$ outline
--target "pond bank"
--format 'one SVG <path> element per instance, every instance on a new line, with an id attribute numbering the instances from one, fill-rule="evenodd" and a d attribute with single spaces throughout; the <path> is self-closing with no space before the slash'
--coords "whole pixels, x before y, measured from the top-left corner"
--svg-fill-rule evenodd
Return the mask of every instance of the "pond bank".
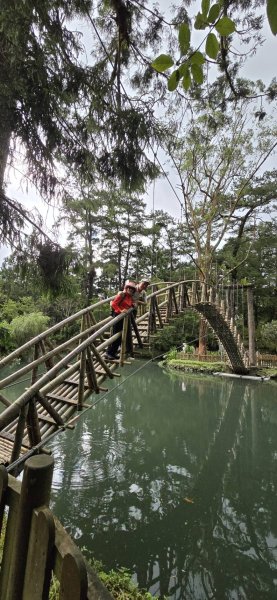
<path id="1" fill-rule="evenodd" d="M 232 372 L 226 363 L 222 362 L 204 362 L 193 360 L 185 360 L 175 358 L 177 359 L 167 359 L 160 362 L 159 365 L 167 369 L 187 373 L 195 373 L 206 374 L 223 373 L 232 374 Z M 277 378 L 277 370 L 273 368 L 263 368 L 259 369 L 251 370 L 251 374 L 255 377 L 268 378 L 273 380 Z"/>

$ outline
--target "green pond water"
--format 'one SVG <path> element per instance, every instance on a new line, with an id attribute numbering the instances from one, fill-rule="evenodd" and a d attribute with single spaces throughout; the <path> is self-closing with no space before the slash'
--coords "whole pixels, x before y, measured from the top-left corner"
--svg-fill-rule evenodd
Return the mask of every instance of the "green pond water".
<path id="1" fill-rule="evenodd" d="M 106 396 L 92 396 L 95 407 L 82 415 L 74 431 L 67 431 L 57 435 L 50 445 L 55 461 L 51 508 L 81 548 L 85 548 L 108 568 L 127 567 L 139 585 L 157 596 L 164 595 L 171 599 L 198 600 L 224 599 L 245 600 L 276 600 L 277 593 L 277 388 L 274 384 L 214 377 L 168 374 L 154 363 L 146 364 L 137 361 L 131 366 L 123 367 L 121 380 L 117 378 L 108 383 L 111 392 Z"/>

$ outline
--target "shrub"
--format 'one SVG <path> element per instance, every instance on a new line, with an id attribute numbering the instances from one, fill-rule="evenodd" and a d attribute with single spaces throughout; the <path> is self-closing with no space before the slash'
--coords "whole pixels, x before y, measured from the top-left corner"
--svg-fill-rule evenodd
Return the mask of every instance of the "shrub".
<path id="1" fill-rule="evenodd" d="M 274 352 L 276 352 L 277 350 L 277 321 L 275 320 L 268 323 L 264 324 L 261 329 L 260 334 L 262 342 L 265 348 Z"/>
<path id="2" fill-rule="evenodd" d="M 25 315 L 18 316 L 11 321 L 10 326 L 10 330 L 11 336 L 18 346 L 23 344 L 37 335 L 48 328 L 49 318 L 40 312 L 34 312 L 29 314 Z"/>

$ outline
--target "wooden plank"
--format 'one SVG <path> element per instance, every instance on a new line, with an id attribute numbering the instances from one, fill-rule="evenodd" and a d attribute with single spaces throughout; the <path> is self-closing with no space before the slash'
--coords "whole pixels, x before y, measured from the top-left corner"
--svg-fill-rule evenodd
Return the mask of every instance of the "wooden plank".
<path id="1" fill-rule="evenodd" d="M 65 383 L 76 386 L 77 388 L 79 384 L 79 381 L 74 380 L 70 379 L 69 379 L 65 379 L 64 378 L 63 383 Z M 85 384 L 85 388 L 87 388 L 90 386 L 86 385 Z"/>
<path id="2" fill-rule="evenodd" d="M 88 584 L 86 566 L 81 555 L 73 549 L 65 555 L 63 559 L 62 565 L 60 595 L 60 600 L 87 600 Z"/>
<path id="3" fill-rule="evenodd" d="M 15 540 L 15 534 L 17 527 L 17 519 L 19 499 L 19 495 L 15 494 L 11 500 L 8 515 L 6 527 L 6 531 L 3 550 L 3 555 L 0 574 L 0 598 L 4 600 L 10 598 L 10 587 L 12 584 L 11 567 L 15 546 L 14 544 Z"/>
<path id="4" fill-rule="evenodd" d="M 63 397 L 53 394 L 49 394 L 51 393 L 47 394 L 47 398 L 53 399 L 63 403 L 66 404 L 73 406 L 77 408 L 77 400 L 73 400 L 69 398 Z M 88 408 L 86 407 L 90 406 L 90 405 L 83 403 L 82 407 Z"/>
<path id="5" fill-rule="evenodd" d="M 0 438 L 2 438 L 9 441 L 14 442 L 16 436 L 6 431 L 4 431 L 2 430 L 0 434 Z M 21 443 L 21 447 L 24 449 L 28 449 L 29 451 L 30 447 L 29 446 L 22 444 Z"/>
<path id="6" fill-rule="evenodd" d="M 55 527 L 53 515 L 48 508 L 43 508 L 38 510 L 33 511 L 27 559 L 24 581 L 22 600 L 48 600 L 51 577 L 51 566 L 53 549 L 55 538 Z"/>
<path id="7" fill-rule="evenodd" d="M 57 427 L 59 426 L 56 421 L 52 418 L 46 415 L 41 415 L 43 414 L 38 413 L 38 419 L 43 422 L 48 423 Z"/>

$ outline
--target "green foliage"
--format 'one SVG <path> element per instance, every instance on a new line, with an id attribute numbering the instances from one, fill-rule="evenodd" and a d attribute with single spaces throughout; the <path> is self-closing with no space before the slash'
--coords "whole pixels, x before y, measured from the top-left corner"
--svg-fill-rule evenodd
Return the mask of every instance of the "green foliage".
<path id="1" fill-rule="evenodd" d="M 276 0 L 267 0 L 267 14 L 270 27 L 273 34 L 273 35 L 277 35 L 277 5 Z"/>
<path id="2" fill-rule="evenodd" d="M 170 68 L 174 63 L 173 59 L 168 55 L 162 54 L 161 54 L 151 63 L 153 68 L 158 72 L 163 72 Z"/>
<path id="3" fill-rule="evenodd" d="M 167 353 L 167 355 L 166 355 L 168 360 L 175 359 L 177 358 L 178 351 L 176 347 L 172 347 Z"/>
<path id="4" fill-rule="evenodd" d="M 60 598 L 60 583 L 57 578 L 53 575 L 51 581 L 49 593 L 49 600 L 59 600 Z"/>
<path id="5" fill-rule="evenodd" d="M 13 344 L 11 338 L 10 330 L 10 326 L 8 322 L 6 321 L 0 321 L 0 352 L 5 354 L 13 350 Z"/>
<path id="6" fill-rule="evenodd" d="M 180 24 L 178 35 L 180 54 L 183 60 L 180 65 L 180 59 L 176 64 L 177 68 L 170 74 L 168 81 L 168 91 L 174 91 L 181 80 L 183 88 L 187 91 L 192 86 L 192 80 L 198 85 L 202 84 L 204 80 L 204 75 L 202 66 L 208 58 L 216 59 L 220 49 L 220 38 L 224 38 L 232 34 L 237 29 L 234 21 L 223 13 L 223 9 L 219 2 L 210 7 L 210 0 L 202 0 L 201 7 L 203 12 L 198 12 L 195 18 L 194 27 L 197 30 L 204 30 L 213 26 L 219 37 L 213 32 L 209 31 L 206 39 L 205 54 L 199 50 L 195 51 L 190 47 L 191 41 L 191 32 L 188 22 Z M 160 54 L 150 65 L 158 72 L 164 72 L 171 68 L 174 64 L 173 58 L 167 54 Z"/>
<path id="7" fill-rule="evenodd" d="M 263 344 L 264 348 L 265 348 L 272 351 L 277 352 L 277 320 L 275 320 L 268 323 L 264 324 L 261 329 L 260 336 L 261 334 L 261 340 Z"/>
<path id="8" fill-rule="evenodd" d="M 167 365 L 172 368 L 196 371 L 209 371 L 218 372 L 216 371 L 223 372 L 226 368 L 226 364 L 221 362 L 206 362 L 202 361 L 192 360 L 172 359 L 174 360 L 168 360 Z"/>
<path id="9" fill-rule="evenodd" d="M 215 27 L 218 32 L 221 36 L 225 37 L 232 34 L 235 30 L 236 28 L 235 24 L 229 17 L 225 16 L 224 16 L 216 23 Z"/>
<path id="10" fill-rule="evenodd" d="M 146 591 L 139 590 L 136 584 L 132 581 L 130 572 L 125 568 L 120 568 L 118 571 L 112 570 L 107 573 L 103 570 L 101 563 L 94 561 L 93 566 L 96 570 L 99 577 L 103 583 L 107 588 L 115 600 L 154 600 L 153 595 Z"/>
<path id="11" fill-rule="evenodd" d="M 220 48 L 219 43 L 217 38 L 214 33 L 209 33 L 207 37 L 206 44 L 206 55 L 213 59 L 216 59 Z"/>
<path id="12" fill-rule="evenodd" d="M 179 32 L 179 43 L 180 51 L 182 56 L 186 54 L 188 52 L 190 45 L 190 31 L 188 23 L 184 23 L 180 25 Z"/>
<path id="13" fill-rule="evenodd" d="M 156 351 L 165 352 L 169 351 L 173 347 L 180 347 L 182 344 L 184 335 L 183 330 L 182 316 L 175 319 L 172 325 L 168 325 L 159 331 L 154 339 L 151 344 L 151 348 Z"/>
<path id="14" fill-rule="evenodd" d="M 0 318 L 7 320 L 9 322 L 20 314 L 27 314 L 35 311 L 35 305 L 34 300 L 30 297 L 23 296 L 17 300 L 9 299 L 2 303 L 0 302 Z"/>
<path id="15" fill-rule="evenodd" d="M 26 315 L 18 316 L 13 319 L 10 324 L 10 331 L 11 337 L 16 343 L 19 346 L 23 344 L 37 335 L 43 331 L 46 330 L 49 322 L 49 317 L 45 316 L 40 312 L 36 312 Z"/>

